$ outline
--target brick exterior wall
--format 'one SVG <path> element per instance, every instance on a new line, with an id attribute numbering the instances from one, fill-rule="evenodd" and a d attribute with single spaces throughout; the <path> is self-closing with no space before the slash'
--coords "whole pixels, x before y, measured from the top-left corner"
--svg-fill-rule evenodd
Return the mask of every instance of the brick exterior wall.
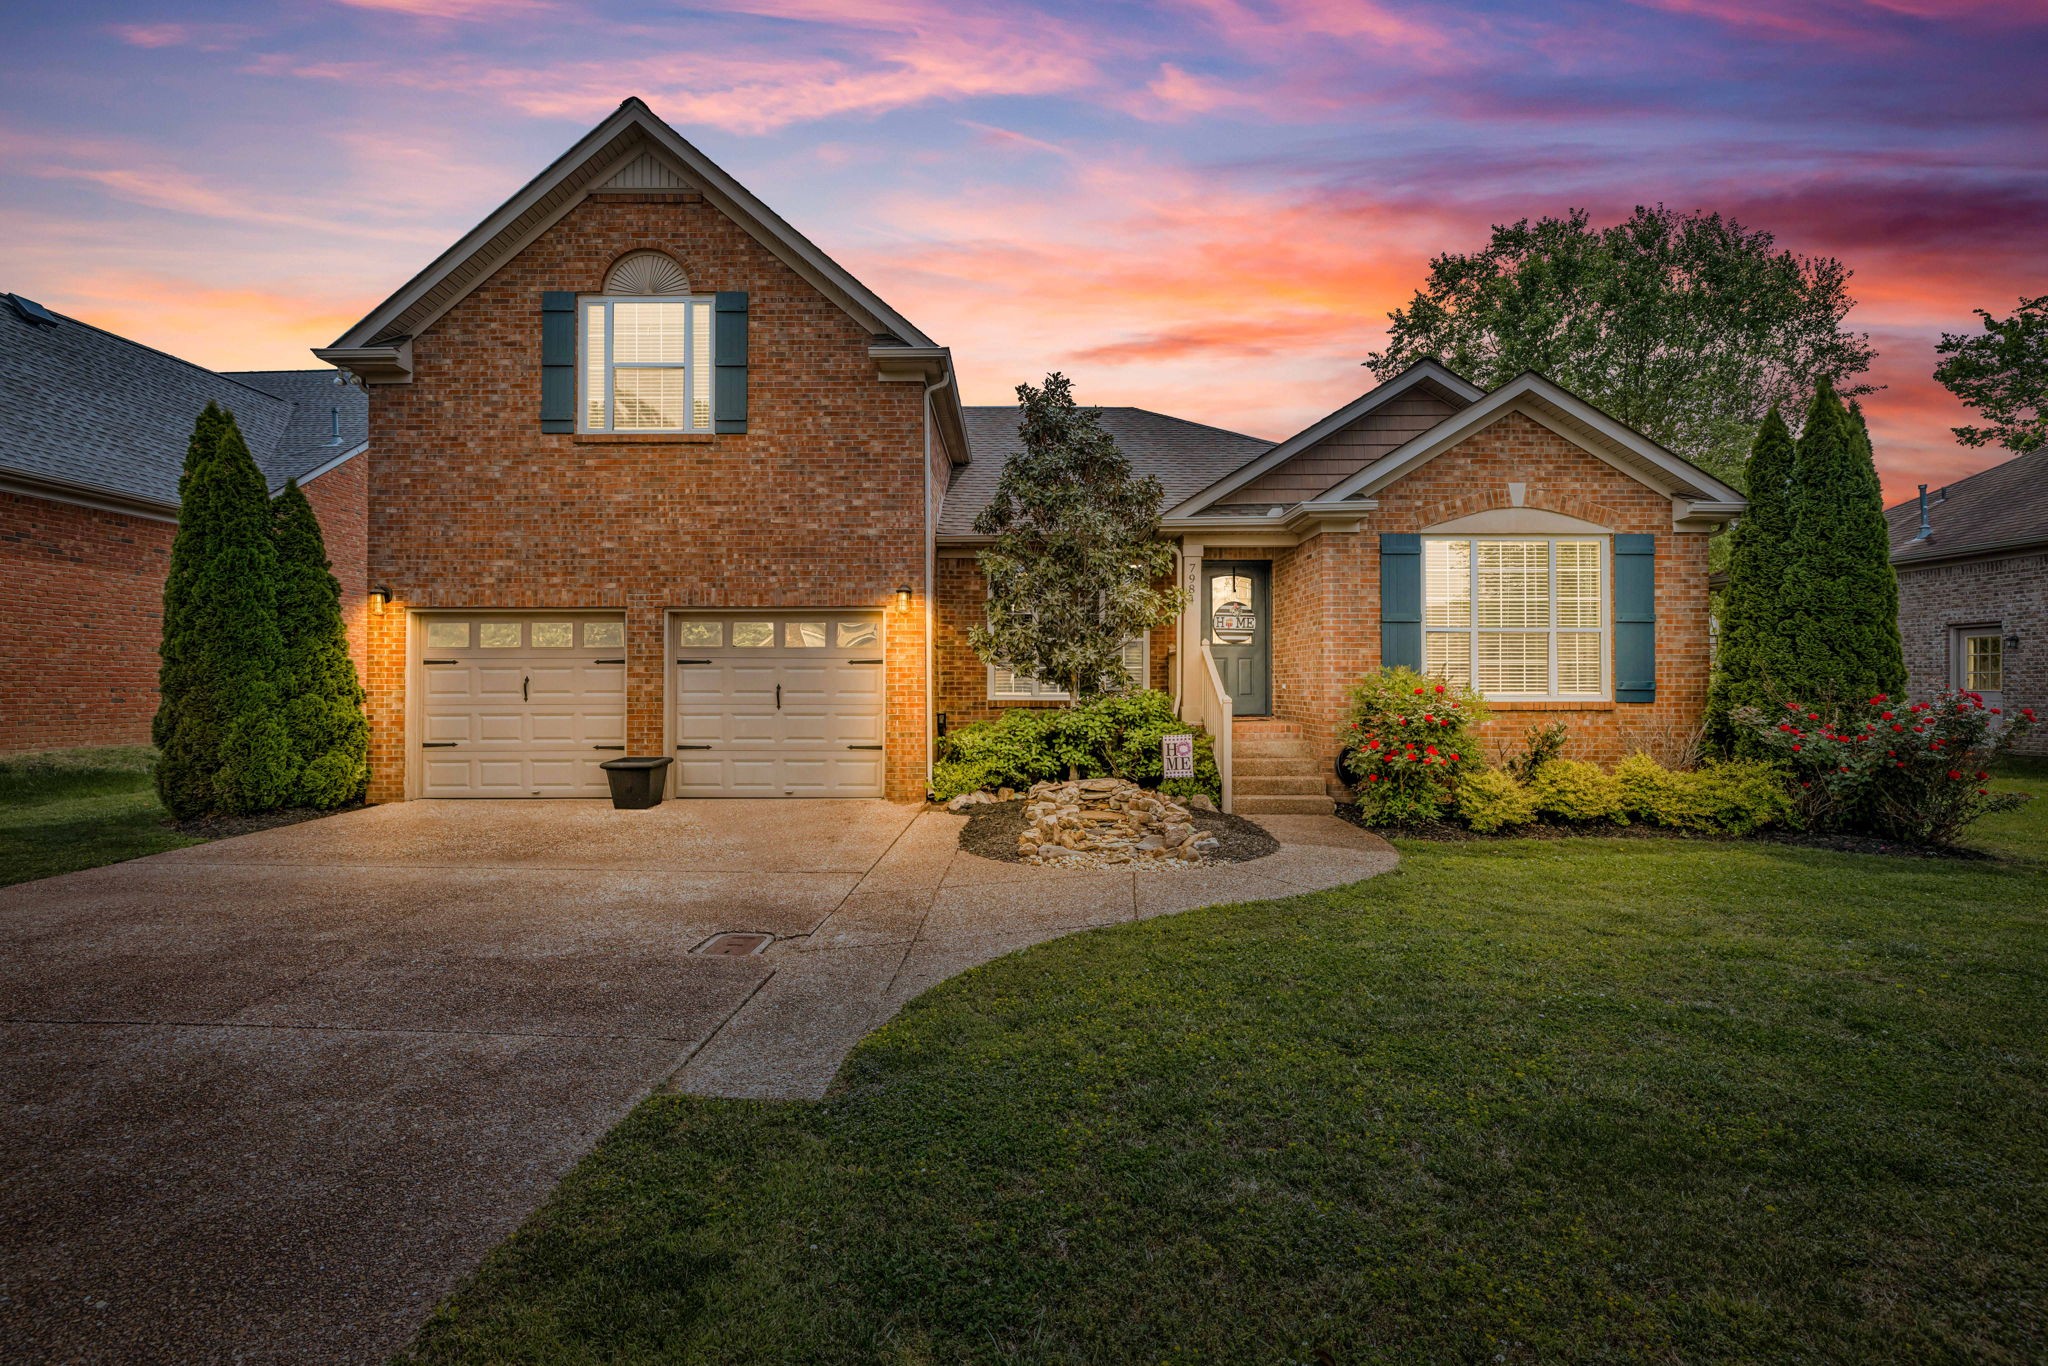
<path id="1" fill-rule="evenodd" d="M 898 800 L 922 796 L 926 769 L 926 469 L 921 385 L 877 379 L 866 332 L 739 227 L 693 194 L 598 195 L 584 201 L 414 340 L 414 382 L 370 388 L 369 580 L 392 588 L 394 603 L 371 616 L 369 671 L 374 801 L 404 797 L 408 608 L 622 609 L 627 621 L 627 742 L 631 753 L 665 752 L 666 614 L 674 608 L 886 607 L 887 795 Z M 749 432 L 705 438 L 587 438 L 539 431 L 540 294 L 545 291 L 599 292 L 609 265 L 631 250 L 666 250 L 685 270 L 693 292 L 745 290 L 749 296 Z M 914 588 L 910 611 L 894 608 L 897 585 Z"/>
<path id="2" fill-rule="evenodd" d="M 147 744 L 156 707 L 163 584 L 176 527 L 171 522 L 14 493 L 0 493 L 0 573 L 8 587 L 0 617 L 0 754 L 77 746 Z M 359 669 L 363 659 L 366 456 L 359 456 L 305 486 L 342 584 L 344 611 Z"/>
<path id="3" fill-rule="evenodd" d="M 1954 684 L 1957 676 L 1952 654 L 1953 627 L 1998 624 L 2005 636 L 2019 636 L 2019 645 L 2005 645 L 2002 708 L 2008 711 L 2030 706 L 2048 722 L 2048 552 L 1899 569 L 1900 630 L 1909 674 L 1908 692 L 1915 698 L 1927 698 Z M 2043 724 L 2016 748 L 2015 752 L 2048 756 L 2048 724 Z"/>

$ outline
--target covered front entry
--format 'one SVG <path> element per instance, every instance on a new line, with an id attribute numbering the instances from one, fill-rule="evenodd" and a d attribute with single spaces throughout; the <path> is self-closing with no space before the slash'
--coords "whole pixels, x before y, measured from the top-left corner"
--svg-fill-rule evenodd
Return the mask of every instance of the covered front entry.
<path id="1" fill-rule="evenodd" d="M 1203 561 L 1203 594 L 1199 606 L 1204 643 L 1208 644 L 1236 716 L 1263 716 L 1271 714 L 1271 613 L 1270 564 L 1263 561 Z"/>
<path id="2" fill-rule="evenodd" d="M 417 795 L 427 798 L 603 797 L 609 789 L 600 763 L 625 751 L 625 623 L 620 613 L 423 613 L 415 619 L 415 665 L 421 685 Z"/>
<path id="3" fill-rule="evenodd" d="M 671 617 L 671 725 L 676 795 L 687 797 L 881 797 L 884 792 L 885 671 L 880 610 L 677 613 Z"/>

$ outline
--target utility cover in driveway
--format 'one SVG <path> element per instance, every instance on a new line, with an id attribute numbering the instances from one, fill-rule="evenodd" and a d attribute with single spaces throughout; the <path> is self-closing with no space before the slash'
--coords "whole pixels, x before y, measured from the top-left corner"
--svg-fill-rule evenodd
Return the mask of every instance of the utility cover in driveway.
<path id="1" fill-rule="evenodd" d="M 677 795 L 687 797 L 879 797 L 883 794 L 884 666 L 881 612 L 798 611 L 675 616 L 671 626 L 674 769 Z"/>

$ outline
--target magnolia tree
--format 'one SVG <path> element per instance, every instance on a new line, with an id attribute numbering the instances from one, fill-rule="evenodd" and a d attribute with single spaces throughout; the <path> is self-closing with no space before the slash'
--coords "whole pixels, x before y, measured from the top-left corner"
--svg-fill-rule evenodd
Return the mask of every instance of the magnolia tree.
<path id="1" fill-rule="evenodd" d="M 1158 536 L 1163 493 L 1156 478 L 1136 476 L 1093 409 L 1080 409 L 1072 399 L 1070 381 L 1055 371 L 1040 388 L 1020 384 L 1022 450 L 1005 464 L 994 498 L 976 519 L 975 531 L 995 539 L 977 556 L 988 585 L 987 620 L 969 635 L 974 651 L 992 665 L 1060 687 L 1075 704 L 1129 686 L 1122 655 L 1125 642 L 1174 616 L 1184 603 L 1180 590 L 1156 586 L 1171 575 L 1172 551 Z"/>

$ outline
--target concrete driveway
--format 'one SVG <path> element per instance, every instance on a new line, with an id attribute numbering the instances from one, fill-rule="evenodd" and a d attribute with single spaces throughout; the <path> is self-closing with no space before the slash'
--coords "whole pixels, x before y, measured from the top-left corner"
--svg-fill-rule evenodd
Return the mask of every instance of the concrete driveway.
<path id="1" fill-rule="evenodd" d="M 979 859 L 956 849 L 961 818 L 878 802 L 674 803 L 637 813 L 588 802 L 468 802 L 385 806 L 0 891 L 0 1340 L 10 1361 L 380 1361 L 404 1344 L 433 1306 L 635 1102 L 662 1085 L 711 1096 L 818 1097 L 853 1044 L 922 989 L 983 960 L 1076 929 L 1229 900 L 1272 897 L 1358 880 L 1393 866 L 1386 845 L 1329 817 L 1267 818 L 1282 850 L 1250 865 L 1178 871 L 1060 873 Z M 775 936 L 758 955 L 721 956 L 694 951 L 726 930 Z"/>

